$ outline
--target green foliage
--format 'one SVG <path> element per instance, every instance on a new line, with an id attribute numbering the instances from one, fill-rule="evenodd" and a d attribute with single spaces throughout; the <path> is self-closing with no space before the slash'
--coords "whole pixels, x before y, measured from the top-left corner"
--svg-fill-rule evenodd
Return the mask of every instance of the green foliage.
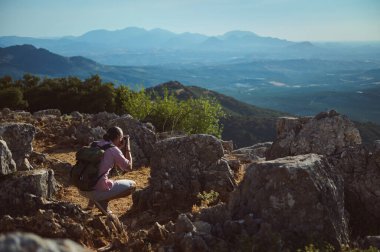
<path id="1" fill-rule="evenodd" d="M 77 111 L 87 113 L 95 113 L 103 111 L 112 112 L 119 114 L 123 114 L 127 113 L 131 115 L 135 118 L 144 121 L 149 121 L 155 126 L 158 131 L 179 131 L 191 134 L 201 133 L 210 134 L 221 137 L 222 127 L 219 121 L 224 115 L 222 108 L 215 99 L 201 98 L 197 99 L 181 100 L 177 99 L 174 95 L 169 95 L 167 89 L 162 96 L 148 94 L 142 87 L 139 91 L 135 92 L 124 86 L 114 87 L 113 83 L 103 83 L 99 76 L 95 75 L 83 81 L 75 77 L 59 78 L 49 78 L 41 79 L 33 75 L 25 74 L 22 80 L 14 81 L 8 75 L 0 79 L 0 85 L 1 89 L 0 96 L 0 107 L 9 107 L 13 109 L 18 109 L 25 108 L 32 112 L 44 109 L 53 108 L 59 109 L 64 113 L 69 113 L 73 111 Z"/>
<path id="2" fill-rule="evenodd" d="M 167 89 L 165 89 L 163 97 L 154 94 L 154 105 L 148 119 L 161 131 L 182 131 L 190 134 L 205 133 L 214 135 L 220 138 L 222 130 L 222 126 L 218 121 L 225 115 L 219 103 L 215 100 L 202 97 L 198 99 L 178 100 L 173 94 L 169 94 Z"/>
<path id="3" fill-rule="evenodd" d="M 209 192 L 204 191 L 199 193 L 198 193 L 197 197 L 200 201 L 201 207 L 207 207 L 215 205 L 219 202 L 219 193 L 212 190 Z"/>
<path id="4" fill-rule="evenodd" d="M 0 107 L 7 107 L 11 109 L 22 109 L 26 107 L 27 107 L 27 103 L 23 98 L 23 94 L 20 88 L 14 87 L 7 87 L 9 88 L 1 89 L 0 92 Z"/>
<path id="5" fill-rule="evenodd" d="M 185 132 L 189 134 L 204 133 L 210 134 L 221 137 L 222 128 L 219 122 L 220 118 L 225 116 L 221 106 L 214 100 L 204 98 L 192 99 L 182 101 L 178 99 L 173 95 L 169 95 L 167 88 L 164 92 L 163 96 L 156 94 L 150 95 L 143 89 L 137 92 L 132 91 L 126 87 L 118 87 L 116 90 L 116 96 L 115 100 L 117 113 L 122 114 L 126 113 L 130 114 L 135 118 L 144 121 L 150 121 L 160 132 L 171 131 L 178 131 Z"/>
<path id="6" fill-rule="evenodd" d="M 131 115 L 135 118 L 140 120 L 144 120 L 151 113 L 153 106 L 152 102 L 149 96 L 145 93 L 145 89 L 140 89 L 140 91 L 136 92 L 131 91 L 128 87 L 121 86 L 116 89 L 116 96 L 115 100 L 116 106 L 116 113 L 123 114 L 127 113 Z"/>

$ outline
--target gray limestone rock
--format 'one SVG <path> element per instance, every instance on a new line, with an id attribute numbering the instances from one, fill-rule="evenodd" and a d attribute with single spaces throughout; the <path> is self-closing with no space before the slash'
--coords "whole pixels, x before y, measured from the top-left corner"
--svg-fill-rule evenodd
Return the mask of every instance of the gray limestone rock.
<path id="1" fill-rule="evenodd" d="M 318 114 L 318 115 L 313 118 L 309 117 L 293 118 L 285 117 L 279 119 L 277 123 L 277 138 L 272 145 L 266 156 L 269 161 L 281 157 L 298 155 L 310 153 L 314 153 L 324 155 L 331 155 L 342 151 L 345 147 L 358 145 L 361 144 L 361 138 L 358 130 L 350 120 L 346 116 L 342 116 L 333 111 Z"/>
<path id="2" fill-rule="evenodd" d="M 5 175 L 12 173 L 16 171 L 16 165 L 12 157 L 12 154 L 8 148 L 8 147 L 5 141 L 1 140 L 0 141 L 0 176 Z"/>
<path id="3" fill-rule="evenodd" d="M 31 252 L 38 251 L 61 252 L 88 252 L 93 251 L 83 247 L 77 243 L 71 240 L 67 239 L 47 239 L 31 233 L 13 232 L 14 233 L 0 234 L 0 251 L 15 252 Z"/>
<path id="4" fill-rule="evenodd" d="M 157 142 L 154 149 L 151 160 L 151 171 L 150 186 L 142 191 L 133 196 L 134 205 L 143 207 L 142 204 L 149 208 L 156 207 L 160 209 L 167 209 L 181 207 L 188 208 L 197 202 L 197 194 L 205 191 L 208 192 L 212 190 L 218 192 L 222 199 L 226 199 L 235 186 L 232 172 L 228 165 L 227 161 L 222 159 L 223 155 L 223 148 L 220 141 L 216 138 L 210 135 L 191 135 L 191 136 L 171 138 Z"/>
<path id="5" fill-rule="evenodd" d="M 241 148 L 233 151 L 232 154 L 238 158 L 240 160 L 247 162 L 257 161 L 258 160 L 265 159 L 266 154 L 267 150 L 271 147 L 272 143 L 273 142 L 267 142 L 263 143 L 259 143 L 252 146 L 246 147 Z"/>
<path id="6" fill-rule="evenodd" d="M 25 194 L 32 194 L 38 196 L 38 197 L 49 198 L 53 197 L 56 191 L 57 185 L 54 176 L 53 170 L 48 170 L 42 169 L 40 170 L 24 171 L 11 174 L 0 180 L 0 188 L 3 188 L 0 192 L 0 214 L 8 213 L 9 211 L 13 212 L 22 211 L 19 207 L 25 208 L 27 207 L 24 201 L 23 203 L 23 198 Z"/>
<path id="7" fill-rule="evenodd" d="M 45 110 L 41 110 L 33 113 L 33 116 L 37 118 L 40 118 L 46 116 L 60 117 L 61 115 L 61 111 L 58 109 L 47 109 Z"/>
<path id="8" fill-rule="evenodd" d="M 229 206 L 230 211 L 233 219 L 244 219 L 247 215 L 252 213 L 257 217 L 268 223 L 271 227 L 271 231 L 276 234 L 283 243 L 283 247 L 293 249 L 302 248 L 309 243 L 320 244 L 327 241 L 337 248 L 348 242 L 348 230 L 344 212 L 344 204 L 343 181 L 339 175 L 333 173 L 329 163 L 321 156 L 314 154 L 308 154 L 291 157 L 282 158 L 271 161 L 265 161 L 254 163 L 248 167 L 244 178 L 238 188 L 233 194 Z"/>
<path id="9" fill-rule="evenodd" d="M 27 159 L 32 151 L 32 142 L 36 133 L 36 130 L 34 126 L 30 124 L 18 123 L 6 123 L 4 124 L 0 124 L 0 135 L 7 144 L 11 152 L 16 165 L 17 170 L 28 170 L 32 169 Z"/>
<path id="10" fill-rule="evenodd" d="M 380 233 L 380 149 L 376 150 L 372 153 L 368 151 L 365 147 L 359 146 L 346 148 L 340 155 L 329 156 L 329 160 L 334 166 L 335 172 L 341 173 L 344 179 L 345 205 L 349 215 L 349 221 L 353 236 L 360 235 L 375 235 Z"/>

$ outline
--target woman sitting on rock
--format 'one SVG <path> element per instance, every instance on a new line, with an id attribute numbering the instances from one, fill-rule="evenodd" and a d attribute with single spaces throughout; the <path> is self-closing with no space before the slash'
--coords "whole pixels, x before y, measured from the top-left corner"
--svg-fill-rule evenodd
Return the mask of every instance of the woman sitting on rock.
<path id="1" fill-rule="evenodd" d="M 100 178 L 92 191 L 81 191 L 82 195 L 90 199 L 88 206 L 88 208 L 92 208 L 94 205 L 94 201 L 98 202 L 103 209 L 109 213 L 112 213 L 108 209 L 108 203 L 110 200 L 127 196 L 133 193 L 136 188 L 136 184 L 134 181 L 125 179 L 113 181 L 108 178 L 108 175 L 110 171 L 115 165 L 124 170 L 132 170 L 132 160 L 129 137 L 127 134 L 124 138 L 122 129 L 118 127 L 111 127 L 103 137 L 103 141 L 95 142 L 100 148 L 107 145 L 111 146 L 105 150 L 103 158 L 99 166 L 99 174 Z M 122 151 L 125 147 L 125 155 L 123 155 Z"/>

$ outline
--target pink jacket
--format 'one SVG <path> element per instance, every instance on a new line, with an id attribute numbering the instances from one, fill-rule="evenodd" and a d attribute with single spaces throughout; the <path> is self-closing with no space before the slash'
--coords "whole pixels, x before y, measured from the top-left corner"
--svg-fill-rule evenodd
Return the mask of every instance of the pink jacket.
<path id="1" fill-rule="evenodd" d="M 99 167 L 99 175 L 101 175 L 105 173 L 99 180 L 95 186 L 95 190 L 102 191 L 107 191 L 111 189 L 113 185 L 113 181 L 107 178 L 110 171 L 114 166 L 115 164 L 120 168 L 124 170 L 128 170 L 129 168 L 129 160 L 125 158 L 121 151 L 118 147 L 114 146 L 109 148 L 105 151 L 103 159 L 100 164 Z M 98 141 L 98 146 L 103 146 L 107 144 L 112 144 L 112 142 L 103 140 L 102 139 L 99 143 Z"/>

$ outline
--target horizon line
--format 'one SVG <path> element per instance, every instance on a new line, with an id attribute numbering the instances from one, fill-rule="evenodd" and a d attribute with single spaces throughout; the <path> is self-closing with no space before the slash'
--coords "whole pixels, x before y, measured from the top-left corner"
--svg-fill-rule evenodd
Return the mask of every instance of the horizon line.
<path id="1" fill-rule="evenodd" d="M 0 37 L 22 37 L 26 38 L 45 39 L 61 39 L 69 37 L 73 37 L 75 38 L 80 37 L 90 32 L 97 31 L 104 31 L 113 32 L 122 31 L 127 29 L 134 28 L 144 30 L 150 32 L 156 30 L 161 30 L 169 32 L 177 35 L 186 34 L 195 34 L 203 36 L 212 37 L 219 37 L 224 35 L 230 32 L 248 32 L 256 35 L 260 37 L 268 38 L 272 38 L 284 40 L 294 42 L 303 42 L 326 43 L 365 43 L 363 42 L 372 43 L 380 43 L 380 39 L 378 40 L 362 40 L 358 39 L 344 40 L 328 40 L 324 39 L 318 40 L 292 40 L 284 38 L 276 37 L 271 36 L 261 35 L 253 31 L 247 30 L 236 29 L 227 31 L 223 33 L 215 35 L 207 34 L 196 32 L 187 31 L 183 32 L 175 32 L 164 28 L 156 27 L 151 29 L 142 27 L 134 26 L 128 26 L 128 27 L 117 29 L 112 29 L 114 30 L 109 29 L 101 28 L 90 30 L 79 35 L 63 35 L 41 36 L 15 35 L 0 35 Z"/>

